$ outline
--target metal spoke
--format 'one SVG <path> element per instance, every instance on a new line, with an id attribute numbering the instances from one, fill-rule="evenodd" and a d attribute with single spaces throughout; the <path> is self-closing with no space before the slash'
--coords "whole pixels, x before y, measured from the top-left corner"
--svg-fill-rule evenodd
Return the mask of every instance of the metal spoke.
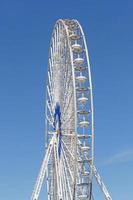
<path id="1" fill-rule="evenodd" d="M 63 159 L 63 166 L 65 177 L 67 184 L 68 189 L 70 197 L 70 200 L 72 200 L 73 199 L 72 194 L 71 187 L 70 186 L 70 182 L 68 178 L 69 177 L 68 170 L 66 166 L 66 161 L 65 163 L 64 155 L 62 161 Z"/>
<path id="2" fill-rule="evenodd" d="M 51 106 L 48 102 L 47 100 L 46 103 L 48 109 L 50 113 L 51 118 L 52 118 L 53 120 L 54 116 Z"/>
<path id="3" fill-rule="evenodd" d="M 70 176 L 72 180 L 72 182 L 74 182 L 74 178 L 72 174 L 72 172 L 70 168 L 69 161 L 68 163 L 67 157 L 65 153 L 65 151 L 62 145 L 63 157 L 64 160 L 66 165 L 69 172 Z"/>
<path id="4" fill-rule="evenodd" d="M 51 120 L 46 114 L 46 118 L 50 125 L 54 128 L 53 123 L 53 118 L 51 122 Z"/>
<path id="5" fill-rule="evenodd" d="M 69 154 L 69 157 L 70 155 L 72 159 L 75 160 L 75 159 L 71 152 L 68 148 L 63 139 L 62 142 L 62 143 L 66 149 Z"/>

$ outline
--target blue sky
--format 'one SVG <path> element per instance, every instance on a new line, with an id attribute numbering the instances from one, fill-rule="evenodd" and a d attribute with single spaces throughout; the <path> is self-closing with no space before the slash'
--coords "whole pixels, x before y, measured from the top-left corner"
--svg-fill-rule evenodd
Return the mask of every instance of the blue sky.
<path id="1" fill-rule="evenodd" d="M 86 35 L 91 61 L 94 90 L 95 118 L 95 162 L 114 200 L 131 200 L 133 197 L 133 189 L 132 185 L 133 175 L 133 109 L 133 94 L 132 90 L 133 84 L 133 6 L 133 2 L 126 0 L 109 1 L 105 0 L 97 1 L 99 0 L 51 0 L 47 1 L 43 0 L 38 1 L 32 0 L 11 0 L 1 0 L 0 3 L 0 114 L 0 189 L 0 198 L 6 200 L 29 200 L 37 174 L 43 157 L 44 149 L 44 110 L 45 82 L 47 74 L 47 67 L 49 43 L 52 31 L 55 21 L 59 18 L 75 18 L 79 20 L 82 25 Z"/>

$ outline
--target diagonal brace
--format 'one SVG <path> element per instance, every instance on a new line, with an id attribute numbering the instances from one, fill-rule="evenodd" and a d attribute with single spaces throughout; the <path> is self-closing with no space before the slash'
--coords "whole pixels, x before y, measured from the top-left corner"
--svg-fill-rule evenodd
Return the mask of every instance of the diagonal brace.
<path id="1" fill-rule="evenodd" d="M 106 200 L 112 200 L 112 199 L 107 189 L 100 176 L 98 172 L 97 171 L 96 167 L 94 165 L 93 167 L 93 172 L 97 182 L 100 188 L 104 195 Z"/>
<path id="2" fill-rule="evenodd" d="M 53 137 L 50 142 L 45 154 L 44 160 L 43 160 L 39 174 L 37 178 L 33 192 L 31 198 L 31 200 L 38 200 L 40 192 L 44 179 L 48 163 L 50 158 L 51 152 L 53 148 L 54 141 L 54 137 Z"/>

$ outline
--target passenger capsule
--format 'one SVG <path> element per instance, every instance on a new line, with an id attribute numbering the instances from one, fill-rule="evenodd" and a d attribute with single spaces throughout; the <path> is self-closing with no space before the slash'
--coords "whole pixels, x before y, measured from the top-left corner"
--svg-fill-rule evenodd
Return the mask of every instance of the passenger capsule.
<path id="1" fill-rule="evenodd" d="M 79 194 L 79 199 L 82 200 L 86 200 L 88 197 L 88 195 L 84 194 L 80 195 Z"/>
<path id="2" fill-rule="evenodd" d="M 79 57 L 75 59 L 74 60 L 74 64 L 80 65 L 84 63 L 84 59 L 80 57 Z"/>
<path id="3" fill-rule="evenodd" d="M 79 124 L 81 127 L 85 127 L 84 128 L 89 126 L 90 124 L 90 122 L 86 121 L 83 121 L 79 122 Z"/>
<path id="4" fill-rule="evenodd" d="M 78 25 L 76 24 L 72 25 L 70 25 L 68 26 L 68 30 L 74 31 L 78 29 Z"/>
<path id="5" fill-rule="evenodd" d="M 87 68 L 88 67 L 78 66 L 74 66 L 76 72 L 77 71 L 85 71 Z"/>
<path id="6" fill-rule="evenodd" d="M 73 44 L 72 47 L 73 52 L 74 52 L 78 53 L 83 51 L 82 46 L 79 44 Z"/>
<path id="7" fill-rule="evenodd" d="M 88 98 L 83 96 L 83 97 L 78 98 L 78 101 L 83 104 L 85 104 L 88 100 Z"/>
<path id="8" fill-rule="evenodd" d="M 70 25 L 75 25 L 75 22 L 72 20 L 65 20 L 65 24 L 69 26 Z"/>
<path id="9" fill-rule="evenodd" d="M 85 92 L 89 90 L 89 88 L 87 87 L 78 87 L 77 90 L 79 92 Z"/>
<path id="10" fill-rule="evenodd" d="M 82 146 L 81 149 L 82 151 L 86 151 L 90 150 L 90 147 L 88 146 Z"/>
<path id="11" fill-rule="evenodd" d="M 91 135 L 84 134 L 80 135 L 81 134 L 77 135 L 78 139 L 86 139 L 91 138 Z"/>
<path id="12" fill-rule="evenodd" d="M 79 40 L 80 39 L 80 35 L 74 34 L 72 34 L 68 37 L 72 40 Z"/>
<path id="13" fill-rule="evenodd" d="M 78 82 L 84 82 L 88 79 L 84 76 L 80 75 L 81 76 L 77 76 L 76 79 Z"/>
<path id="14" fill-rule="evenodd" d="M 84 183 L 77 183 L 77 186 L 88 186 L 90 184 L 88 183 L 82 182 Z"/>
<path id="15" fill-rule="evenodd" d="M 90 114 L 90 111 L 82 110 L 77 111 L 77 113 L 81 115 L 86 115 Z"/>
<path id="16" fill-rule="evenodd" d="M 89 176 L 90 172 L 86 171 L 84 171 L 83 173 L 82 171 L 82 176 Z"/>

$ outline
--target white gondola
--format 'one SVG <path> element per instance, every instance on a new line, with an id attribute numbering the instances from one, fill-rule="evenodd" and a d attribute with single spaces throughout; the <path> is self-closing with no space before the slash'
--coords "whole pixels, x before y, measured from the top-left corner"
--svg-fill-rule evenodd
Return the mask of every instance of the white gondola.
<path id="1" fill-rule="evenodd" d="M 91 135 L 86 134 L 78 135 L 80 134 L 77 135 L 78 139 L 86 139 L 91 138 Z"/>
<path id="2" fill-rule="evenodd" d="M 75 25 L 75 22 L 71 20 L 67 19 L 69 20 L 65 20 L 65 24 L 68 26 L 71 25 Z"/>
<path id="3" fill-rule="evenodd" d="M 90 149 L 90 147 L 88 146 L 85 146 L 81 147 L 81 150 L 84 151 L 89 151 Z"/>
<path id="4" fill-rule="evenodd" d="M 77 187 L 78 185 L 80 187 L 89 185 L 89 183 L 87 182 L 83 182 L 81 183 L 77 183 Z"/>
<path id="5" fill-rule="evenodd" d="M 83 93 L 89 91 L 90 88 L 88 87 L 78 87 L 76 88 L 77 92 Z"/>
<path id="6" fill-rule="evenodd" d="M 85 104 L 88 100 L 88 98 L 83 96 L 83 97 L 78 98 L 78 100 L 81 104 Z"/>
<path id="7" fill-rule="evenodd" d="M 82 83 L 86 81 L 88 79 L 84 76 L 81 75 L 76 77 L 76 81 L 81 82 L 82 82 Z"/>
<path id="8" fill-rule="evenodd" d="M 87 171 L 84 171 L 82 174 L 82 176 L 87 176 L 87 177 L 91 174 Z"/>
<path id="9" fill-rule="evenodd" d="M 87 115 L 91 113 L 92 112 L 84 110 L 81 110 L 77 111 L 78 114 L 83 115 Z"/>
<path id="10" fill-rule="evenodd" d="M 80 35 L 75 34 L 71 34 L 70 36 L 69 34 L 69 38 L 72 40 L 79 40 L 80 39 Z"/>
<path id="11" fill-rule="evenodd" d="M 84 63 L 84 59 L 80 57 L 77 58 L 73 60 L 75 61 L 73 61 L 75 65 L 80 65 Z"/>
<path id="12" fill-rule="evenodd" d="M 90 124 L 90 122 L 86 121 L 82 120 L 84 121 L 79 122 L 80 127 L 84 127 L 84 128 L 89 126 Z"/>
<path id="13" fill-rule="evenodd" d="M 82 194 L 84 195 L 79 195 L 79 200 L 87 200 L 88 196 L 89 195 Z"/>
<path id="14" fill-rule="evenodd" d="M 75 71 L 77 71 L 82 72 L 87 70 L 87 68 L 83 66 L 74 66 Z"/>
<path id="15" fill-rule="evenodd" d="M 88 163 L 92 162 L 92 159 L 90 158 L 86 158 L 84 159 L 80 159 L 76 161 L 79 163 Z"/>
<path id="16" fill-rule="evenodd" d="M 69 25 L 68 28 L 68 30 L 74 31 L 78 29 L 78 26 L 75 24 L 71 25 Z"/>
<path id="17" fill-rule="evenodd" d="M 79 44 L 73 44 L 72 47 L 73 52 L 79 53 L 83 51 L 83 49 L 81 45 Z"/>

